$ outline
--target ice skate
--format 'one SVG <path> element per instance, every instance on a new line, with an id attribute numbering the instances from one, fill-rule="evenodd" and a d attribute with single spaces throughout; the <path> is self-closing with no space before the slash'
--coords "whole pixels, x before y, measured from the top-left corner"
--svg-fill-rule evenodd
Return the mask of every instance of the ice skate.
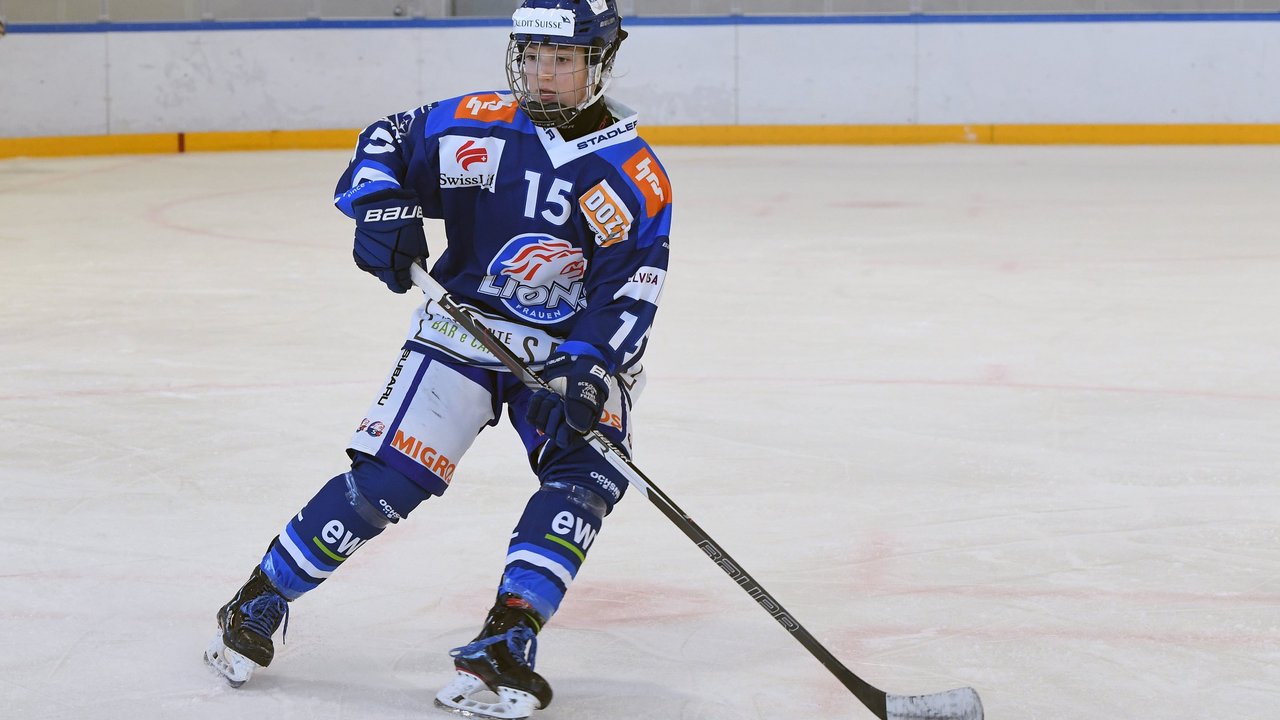
<path id="1" fill-rule="evenodd" d="M 211 641 L 205 652 L 205 661 L 225 678 L 232 687 L 239 687 L 249 680 L 255 669 L 269 665 L 274 655 L 274 647 L 271 637 L 283 621 L 287 633 L 288 604 L 258 567 L 250 578 L 227 604 L 218 611 L 217 618 L 220 634 Z"/>
<path id="2" fill-rule="evenodd" d="M 456 678 L 436 694 L 435 705 L 441 709 L 468 717 L 508 720 L 520 720 L 529 717 L 533 711 L 549 706 L 553 693 L 547 681 L 534 671 L 537 644 L 536 633 L 541 624 L 537 614 L 518 596 L 507 594 L 500 597 L 491 611 L 481 632 L 473 642 L 450 651 L 455 660 Z"/>

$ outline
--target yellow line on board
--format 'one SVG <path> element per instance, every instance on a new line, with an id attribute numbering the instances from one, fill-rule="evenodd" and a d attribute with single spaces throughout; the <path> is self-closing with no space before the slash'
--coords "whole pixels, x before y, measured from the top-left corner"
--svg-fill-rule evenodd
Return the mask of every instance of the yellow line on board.
<path id="1" fill-rule="evenodd" d="M 887 125 L 780 126 L 661 126 L 641 129 L 641 134 L 654 145 L 783 145 L 832 144 L 865 145 L 957 143 L 962 144 L 1020 144 L 1031 145 L 1064 144 L 1157 145 L 1197 144 L 1280 144 L 1280 125 L 1009 125 Z"/>
<path id="2" fill-rule="evenodd" d="M 1133 145 L 1280 144 L 1280 124 L 1122 125 L 979 125 L 767 125 L 745 126 L 655 126 L 641 129 L 644 139 L 656 145 L 913 145 L 946 143 L 959 144 L 1040 145 L 1068 144 Z M 358 129 L 294 130 L 17 138 L 0 138 L 0 158 L 224 151 L 309 150 L 351 149 L 358 135 Z"/>
<path id="3" fill-rule="evenodd" d="M 315 149 L 352 149 L 361 131 L 357 129 L 340 130 L 314 130 L 242 132 L 202 132 L 185 134 L 185 151 L 193 152 L 212 151 L 306 150 Z"/>
<path id="4" fill-rule="evenodd" d="M 769 125 L 765 126 L 668 126 L 642 127 L 640 133 L 647 141 L 656 145 L 799 145 L 822 144 L 883 145 L 887 144 L 986 143 L 991 142 L 991 126 L 845 125 Z"/>
<path id="5" fill-rule="evenodd" d="M 178 152 L 178 134 L 147 134 L 138 135 L 35 137 L 31 138 L 0 138 L 0 157 L 35 156 L 39 157 L 126 154 L 171 153 Z"/>
<path id="6" fill-rule="evenodd" d="M 1114 145 L 1145 145 L 1280 144 L 1280 125 L 1250 125 L 1206 124 L 1202 125 L 1013 125 L 993 126 L 993 142 L 1000 144 L 1089 144 Z"/>

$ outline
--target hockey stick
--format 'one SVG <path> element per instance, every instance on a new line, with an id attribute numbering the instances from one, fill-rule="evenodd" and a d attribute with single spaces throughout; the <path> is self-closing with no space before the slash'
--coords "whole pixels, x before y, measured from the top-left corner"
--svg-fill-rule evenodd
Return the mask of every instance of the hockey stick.
<path id="1" fill-rule="evenodd" d="M 888 694 L 863 680 L 846 667 L 793 618 L 773 597 L 613 444 L 596 429 L 586 436 L 587 442 L 621 473 L 716 564 L 833 674 L 852 693 L 881 720 L 983 720 L 983 707 L 974 688 L 966 687 L 933 694 L 906 696 Z M 444 288 L 416 261 L 411 268 L 413 281 L 463 328 L 474 337 L 527 386 L 533 389 L 551 389 L 530 368 L 463 307 L 457 304 Z"/>

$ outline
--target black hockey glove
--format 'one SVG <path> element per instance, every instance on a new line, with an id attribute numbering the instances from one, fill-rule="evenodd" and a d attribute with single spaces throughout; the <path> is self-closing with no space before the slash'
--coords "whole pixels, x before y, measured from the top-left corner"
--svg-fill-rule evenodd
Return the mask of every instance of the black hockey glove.
<path id="1" fill-rule="evenodd" d="M 428 257 L 428 249 L 422 223 L 422 211 L 417 199 L 412 193 L 399 189 L 391 189 L 371 193 L 351 203 L 356 223 L 353 254 L 355 265 L 379 278 L 395 293 L 404 293 L 413 286 L 409 270 L 414 259 Z"/>
<path id="2" fill-rule="evenodd" d="M 591 431 L 599 421 L 609 392 L 607 368 L 599 352 L 587 343 L 571 341 L 564 344 L 550 356 L 540 375 L 555 392 L 543 389 L 536 391 L 531 398 L 526 416 L 533 425 L 547 435 L 550 441 L 563 448 L 580 441 L 581 436 Z"/>

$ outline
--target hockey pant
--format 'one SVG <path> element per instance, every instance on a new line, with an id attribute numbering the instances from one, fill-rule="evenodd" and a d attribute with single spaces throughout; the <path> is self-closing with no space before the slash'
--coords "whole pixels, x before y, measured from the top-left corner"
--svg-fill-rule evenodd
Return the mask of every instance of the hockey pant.
<path id="1" fill-rule="evenodd" d="M 599 454 L 584 443 L 565 449 L 548 444 L 524 418 L 530 392 L 510 373 L 485 370 L 457 363 L 430 348 L 408 344 L 353 436 L 347 451 L 352 458 L 352 470 L 329 480 L 273 541 L 260 565 L 267 576 L 286 597 L 292 600 L 322 583 L 361 546 L 410 513 L 427 498 L 446 492 L 458 463 L 482 429 L 496 424 L 503 408 L 522 441 L 540 485 L 527 504 L 513 532 L 498 592 L 514 592 L 527 600 L 545 621 L 555 613 L 599 531 L 603 520 L 626 490 L 626 481 Z M 621 387 L 614 381 L 599 428 L 613 443 L 629 451 L 631 393 L 643 385 L 636 376 L 628 376 Z"/>

